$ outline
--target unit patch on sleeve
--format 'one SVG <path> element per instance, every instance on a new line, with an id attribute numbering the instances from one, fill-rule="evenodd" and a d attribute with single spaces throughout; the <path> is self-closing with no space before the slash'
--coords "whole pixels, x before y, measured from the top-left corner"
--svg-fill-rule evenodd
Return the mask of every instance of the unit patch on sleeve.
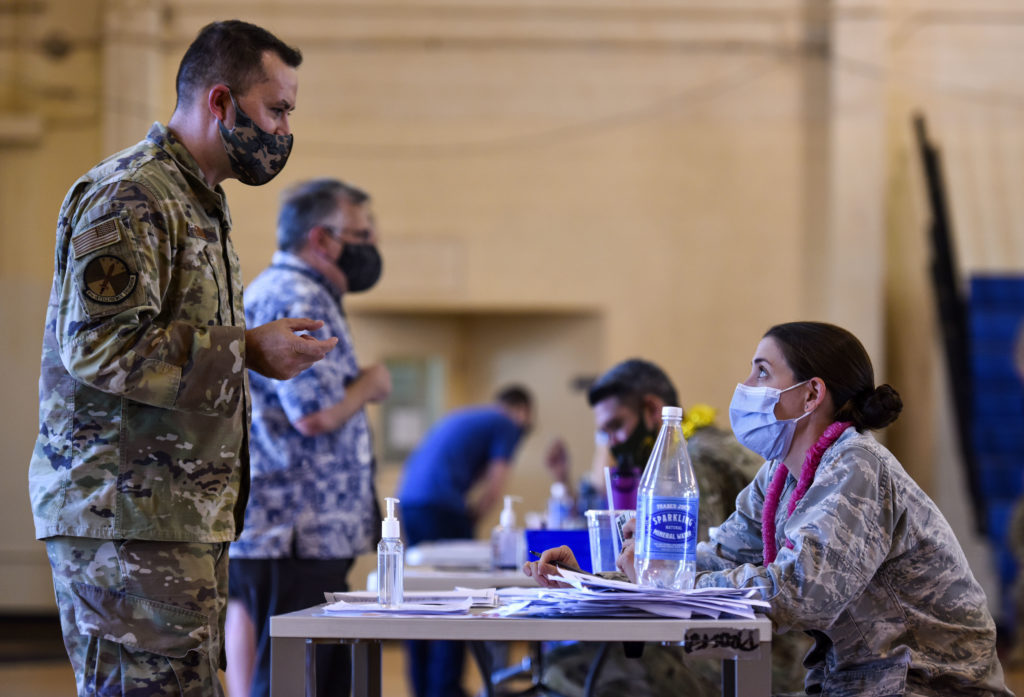
<path id="1" fill-rule="evenodd" d="M 71 242 L 74 252 L 74 258 L 77 259 L 100 248 L 112 245 L 120 241 L 122 237 L 119 220 L 115 217 L 109 218 L 90 228 L 72 237 Z"/>
<path id="2" fill-rule="evenodd" d="M 110 304 L 118 303 L 130 294 L 135 287 L 137 280 L 137 274 L 130 271 L 125 263 L 121 258 L 111 255 L 100 255 L 88 262 L 82 273 L 84 294 L 94 301 L 99 303 Z"/>

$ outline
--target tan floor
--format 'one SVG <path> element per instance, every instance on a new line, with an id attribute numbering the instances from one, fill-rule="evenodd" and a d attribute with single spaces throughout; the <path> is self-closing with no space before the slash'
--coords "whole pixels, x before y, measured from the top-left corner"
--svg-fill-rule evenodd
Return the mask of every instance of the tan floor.
<path id="1" fill-rule="evenodd" d="M 74 676 L 67 661 L 14 664 L 0 664 L 0 693 L 5 697 L 75 697 Z M 405 678 L 404 654 L 399 643 L 385 643 L 382 653 L 382 697 L 400 697 L 410 694 Z M 475 665 L 467 660 L 464 684 L 470 694 L 475 694 L 482 685 Z"/>
<path id="2" fill-rule="evenodd" d="M 64 662 L 45 662 L 41 663 L 0 665 L 0 692 L 6 697 L 74 697 L 74 682 L 70 667 Z M 382 693 L 384 697 L 399 697 L 410 694 L 405 680 L 403 652 L 398 644 L 385 644 L 383 652 Z M 1024 697 L 1024 667 L 1007 672 L 1008 687 L 1018 696 Z M 467 666 L 465 685 L 472 695 L 481 687 L 479 677 L 474 666 Z"/>

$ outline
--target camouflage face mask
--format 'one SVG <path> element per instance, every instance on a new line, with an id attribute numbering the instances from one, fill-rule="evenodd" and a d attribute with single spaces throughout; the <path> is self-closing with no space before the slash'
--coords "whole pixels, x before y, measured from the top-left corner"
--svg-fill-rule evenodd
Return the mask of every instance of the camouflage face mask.
<path id="1" fill-rule="evenodd" d="M 658 434 L 658 430 L 649 428 L 644 420 L 642 410 L 638 415 L 638 423 L 625 441 L 612 446 L 609 449 L 617 463 L 619 472 L 638 471 L 642 472 L 646 466 Z"/>
<path id="2" fill-rule="evenodd" d="M 261 185 L 270 181 L 283 169 L 292 149 L 293 135 L 277 135 L 264 131 L 251 120 L 240 108 L 233 95 L 229 95 L 236 110 L 235 127 L 229 131 L 223 122 L 219 123 L 220 134 L 233 171 L 242 183 L 253 186 Z"/>

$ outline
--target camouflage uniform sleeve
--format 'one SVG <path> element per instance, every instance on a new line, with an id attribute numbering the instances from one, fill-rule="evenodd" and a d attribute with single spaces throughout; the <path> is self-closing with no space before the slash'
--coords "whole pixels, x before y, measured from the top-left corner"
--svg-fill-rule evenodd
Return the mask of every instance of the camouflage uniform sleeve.
<path id="1" fill-rule="evenodd" d="M 883 504 L 886 482 L 879 481 L 887 471 L 875 456 L 855 445 L 845 449 L 819 468 L 814 482 L 785 524 L 785 537 L 794 543 L 793 550 L 780 543 L 777 559 L 767 567 L 758 561 L 699 574 L 697 587 L 763 587 L 760 594 L 772 604 L 770 615 L 778 632 L 794 629 L 810 629 L 830 626 L 852 599 L 859 597 L 887 555 L 893 526 L 891 507 Z M 765 466 L 756 480 L 762 483 L 767 475 Z M 786 514 L 783 501 L 779 506 L 781 519 Z"/>
<path id="2" fill-rule="evenodd" d="M 215 415 L 232 415 L 241 401 L 244 377 L 244 319 L 238 318 L 239 326 L 224 325 L 222 290 L 210 264 L 196 263 L 193 268 L 179 268 L 179 257 L 187 257 L 186 215 L 183 202 L 158 202 L 144 186 L 128 181 L 118 181 L 91 189 L 82 201 L 71 200 L 78 194 L 73 190 L 63 208 L 57 228 L 64 259 L 58 259 L 59 304 L 55 329 L 63 364 L 76 379 L 103 391 L 154 406 Z M 225 273 L 220 285 L 230 282 Z"/>
<path id="3" fill-rule="evenodd" d="M 761 515 L 770 468 L 767 463 L 758 473 L 754 480 L 741 491 L 736 498 L 736 508 L 709 538 L 709 542 L 701 542 L 698 546 L 698 568 L 710 570 L 730 569 L 738 564 L 751 563 L 759 563 L 763 556 L 763 546 L 761 538 Z"/>
<path id="4" fill-rule="evenodd" d="M 738 465 L 750 453 L 737 442 L 732 434 L 711 425 L 696 431 L 687 442 L 688 449 L 699 485 L 700 495 L 699 540 L 708 539 L 708 528 L 718 526 L 730 516 L 735 509 L 736 498 L 750 480 L 752 475 L 746 475 Z M 757 472 L 755 467 L 751 472 Z"/>

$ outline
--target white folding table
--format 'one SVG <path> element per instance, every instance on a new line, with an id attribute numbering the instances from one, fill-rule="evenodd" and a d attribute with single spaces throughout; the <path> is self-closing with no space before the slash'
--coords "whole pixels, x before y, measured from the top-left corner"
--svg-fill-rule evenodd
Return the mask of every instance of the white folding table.
<path id="1" fill-rule="evenodd" d="M 771 671 L 770 644 L 772 637 L 772 624 L 764 615 L 752 620 L 734 619 L 619 619 L 597 618 L 558 619 L 550 618 L 482 617 L 478 612 L 462 616 L 390 616 L 384 615 L 328 616 L 323 613 L 323 605 L 272 617 L 269 624 L 272 641 L 271 670 L 271 697 L 312 696 L 315 689 L 315 644 L 327 642 L 351 643 L 353 647 L 353 697 L 381 697 L 381 640 L 439 639 L 475 641 L 592 641 L 655 642 L 681 645 L 690 656 L 722 659 L 723 697 L 766 697 L 770 695 Z"/>

